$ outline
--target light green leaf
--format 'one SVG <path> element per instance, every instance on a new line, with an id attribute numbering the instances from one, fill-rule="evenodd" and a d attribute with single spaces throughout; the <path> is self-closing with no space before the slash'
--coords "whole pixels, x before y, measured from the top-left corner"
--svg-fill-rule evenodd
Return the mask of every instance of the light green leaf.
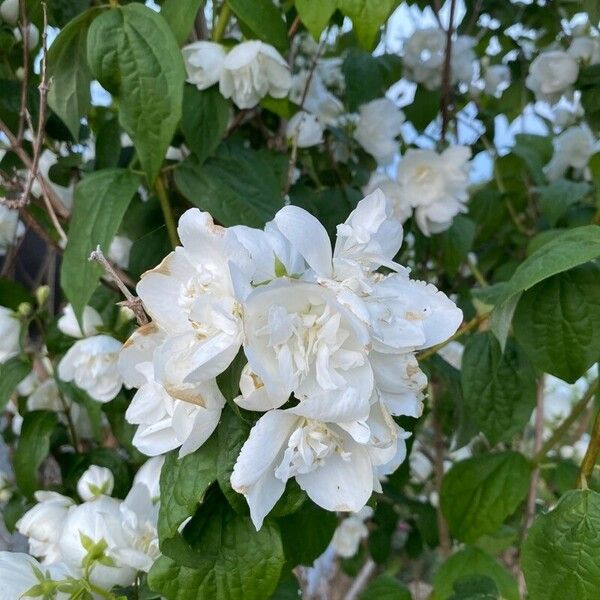
<path id="1" fill-rule="evenodd" d="M 597 361 L 600 354 L 600 267 L 595 264 L 586 264 L 544 280 L 522 295 L 514 315 L 514 327 L 515 335 L 533 364 L 540 370 L 572 383 L 580 377 Z"/>
<path id="2" fill-rule="evenodd" d="M 512 515 L 527 495 L 531 472 L 528 462 L 520 453 L 510 451 L 497 454 L 483 454 L 456 463 L 444 477 L 441 492 L 441 506 L 452 533 L 459 540 L 472 543 L 483 535 L 496 532 L 506 518 Z"/>
<path id="3" fill-rule="evenodd" d="M 394 577 L 386 574 L 381 574 L 370 582 L 367 587 L 360 596 L 360 600 L 411 600 L 412 597 L 408 588 Z"/>
<path id="4" fill-rule="evenodd" d="M 395 7 L 399 4 L 399 0 L 338 0 L 338 7 L 341 12 L 352 19 L 353 27 L 359 42 L 366 50 L 372 50 L 377 40 L 379 31 Z"/>
<path id="5" fill-rule="evenodd" d="M 539 196 L 540 206 L 550 225 L 554 227 L 560 218 L 563 216 L 570 206 L 576 203 L 586 196 L 591 190 L 590 185 L 585 182 L 576 182 L 563 179 L 559 179 L 548 185 L 536 188 L 536 191 Z"/>
<path id="6" fill-rule="evenodd" d="M 563 495 L 553 510 L 538 517 L 530 529 L 522 550 L 522 567 L 527 585 L 528 597 L 532 600 L 563 600 L 569 598 L 580 600 L 594 600 L 598 598 L 598 586 L 600 579 L 600 563 L 598 559 L 600 552 L 600 494 L 590 490 L 572 490 Z"/>
<path id="7" fill-rule="evenodd" d="M 209 487 L 216 480 L 217 470 L 217 437 L 213 435 L 204 445 L 194 452 L 180 459 L 177 450 L 171 452 L 166 455 L 160 478 L 160 492 L 161 498 L 158 525 L 159 538 L 162 542 L 176 535 L 181 524 L 185 519 L 193 515 Z"/>
<path id="8" fill-rule="evenodd" d="M 288 41 L 286 25 L 282 18 L 282 14 L 279 8 L 275 6 L 272 0 L 227 0 L 228 4 L 236 15 L 255 35 L 259 39 L 272 45 L 283 53 L 288 46 Z"/>
<path id="9" fill-rule="evenodd" d="M 180 46 L 186 41 L 192 29 L 197 13 L 204 4 L 204 0 L 165 0 L 161 7 L 160 13 L 169 25 L 177 42 Z"/>
<path id="10" fill-rule="evenodd" d="M 97 8 L 91 8 L 68 23 L 61 31 L 48 50 L 48 75 L 51 81 L 48 96 L 48 102 L 53 111 L 62 119 L 77 142 L 79 138 L 80 122 L 81 117 L 85 115 L 90 107 L 90 87 L 92 76 L 86 59 L 88 30 L 92 22 L 101 10 Z"/>
<path id="11" fill-rule="evenodd" d="M 150 183 L 154 182 L 181 116 L 183 90 L 185 71 L 180 50 L 170 28 L 162 17 L 151 9 L 139 4 L 130 4 L 106 11 L 95 20 L 90 27 L 87 47 L 89 64 L 93 74 L 108 91 L 119 99 L 119 122 L 132 139 L 140 161 Z"/>
<path id="12" fill-rule="evenodd" d="M 50 448 L 50 437 L 58 422 L 58 415 L 53 412 L 40 410 L 27 413 L 24 418 L 17 446 L 13 456 L 13 463 L 17 485 L 22 493 L 30 498 L 39 487 L 38 479 L 38 470 L 44 460 L 47 456 Z"/>
<path id="13" fill-rule="evenodd" d="M 186 83 L 184 91 L 183 110 L 181 125 L 182 132 L 190 149 L 195 153 L 198 163 L 202 163 L 216 150 L 226 131 L 230 113 L 230 106 L 228 102 L 220 93 L 216 85 L 206 90 L 199 90 L 194 86 Z"/>
<path id="14" fill-rule="evenodd" d="M 0 413 L 2 413 L 12 394 L 20 382 L 28 375 L 31 370 L 31 365 L 23 361 L 18 357 L 14 357 L 0 364 Z"/>
<path id="15" fill-rule="evenodd" d="M 517 582 L 508 571 L 491 557 L 481 550 L 471 547 L 466 547 L 449 558 L 438 570 L 434 576 L 433 582 L 434 590 L 429 600 L 444 600 L 453 595 L 453 585 L 457 580 L 470 575 L 482 575 L 491 578 L 495 583 L 503 598 L 507 600 L 519 600 L 519 595 Z"/>
<path id="16" fill-rule="evenodd" d="M 69 240 L 65 251 L 61 273 L 61 286 L 68 300 L 72 303 L 76 315 L 81 316 L 83 309 L 91 297 L 103 270 L 99 265 L 88 260 L 90 254 L 99 244 L 106 253 L 118 229 L 130 201 L 139 185 L 139 178 L 129 171 L 122 169 L 107 169 L 92 173 L 79 182 L 75 190 L 74 206 L 69 229 Z"/>
<path id="17" fill-rule="evenodd" d="M 337 0 L 322 0 L 318 1 L 312 0 L 295 0 L 295 7 L 303 23 L 307 28 L 315 40 L 319 40 L 321 34 L 337 7 Z"/>
<path id="18" fill-rule="evenodd" d="M 221 146 L 216 157 L 199 166 L 195 161 L 189 159 L 183 162 L 175 171 L 175 181 L 182 194 L 194 205 L 209 212 L 224 226 L 242 224 L 253 227 L 263 227 L 283 205 L 281 180 L 277 177 L 277 163 L 285 160 L 285 156 L 265 150 L 260 151 L 250 150 L 231 144 Z"/>
<path id="19" fill-rule="evenodd" d="M 466 344 L 462 362 L 461 377 L 465 408 L 471 422 L 478 426 L 492 444 L 502 441 L 508 441 L 523 428 L 528 421 L 536 401 L 536 376 L 528 360 L 520 348 L 510 341 L 503 353 L 498 342 L 489 332 L 474 334 Z"/>

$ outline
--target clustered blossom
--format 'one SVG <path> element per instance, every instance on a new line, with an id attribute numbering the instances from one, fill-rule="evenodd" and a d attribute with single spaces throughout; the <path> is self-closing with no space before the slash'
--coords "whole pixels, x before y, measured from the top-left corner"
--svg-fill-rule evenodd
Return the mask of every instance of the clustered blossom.
<path id="1" fill-rule="evenodd" d="M 589 127 L 584 122 L 580 125 L 570 127 L 557 136 L 553 140 L 554 152 L 551 160 L 544 168 L 549 180 L 556 180 L 563 176 L 570 167 L 580 172 L 584 170 L 593 154 L 598 150 L 598 143 Z"/>
<path id="2" fill-rule="evenodd" d="M 462 311 L 432 285 L 410 279 L 408 270 L 393 261 L 402 241 L 402 228 L 390 202 L 379 189 L 362 200 L 338 230 L 333 253 L 328 235 L 320 222 L 302 208 L 286 205 L 263 230 L 242 226 L 225 228 L 215 225 L 210 215 L 191 208 L 180 219 L 178 231 L 182 244 L 157 267 L 143 275 L 136 290 L 153 322 L 138 329 L 124 345 L 118 362 L 124 382 L 138 389 L 125 416 L 138 427 L 133 443 L 146 454 L 159 454 L 178 447 L 181 456 L 200 448 L 217 426 L 225 401 L 214 379 L 228 367 L 241 350 L 248 363 L 241 374 L 239 406 L 261 413 L 237 459 L 231 478 L 232 488 L 246 497 L 257 529 L 283 493 L 287 481 L 293 477 L 315 503 L 330 511 L 360 511 L 375 490 L 380 490 L 379 478 L 394 471 L 405 458 L 407 433 L 394 422 L 392 415 L 420 416 L 426 378 L 419 368 L 414 352 L 446 340 L 462 321 Z M 377 271 L 382 266 L 389 270 L 388 275 Z"/>
<path id="3" fill-rule="evenodd" d="M 52 491 L 39 491 L 35 493 L 36 504 L 24 514 L 17 523 L 17 530 L 28 539 L 30 554 L 41 561 L 28 560 L 29 564 L 37 565 L 38 571 L 48 570 L 56 575 L 55 580 L 71 577 L 77 579 L 86 575 L 90 553 L 95 559 L 88 577 L 91 583 L 107 590 L 116 585 L 125 586 L 132 585 L 139 571 L 147 573 L 159 554 L 157 529 L 158 505 L 155 490 L 163 458 L 152 458 L 142 467 L 134 479 L 133 486 L 123 501 L 110 496 L 114 483 L 113 473 L 103 467 L 92 465 L 83 473 L 76 488 L 84 503 L 78 504 L 72 499 Z M 0 573 L 7 558 L 0 556 Z M 32 587 L 36 583 L 34 579 L 21 593 Z M 29 572 L 24 564 L 23 571 Z"/>
<path id="4" fill-rule="evenodd" d="M 0 257 L 5 254 L 9 246 L 10 246 L 23 236 L 25 229 L 24 225 L 19 219 L 19 215 L 18 210 L 11 209 L 0 203 Z"/>

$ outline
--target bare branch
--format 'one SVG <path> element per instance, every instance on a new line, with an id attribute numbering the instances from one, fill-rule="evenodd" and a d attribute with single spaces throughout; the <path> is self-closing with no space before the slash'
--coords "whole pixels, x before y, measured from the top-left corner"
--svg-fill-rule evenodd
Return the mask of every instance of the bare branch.
<path id="1" fill-rule="evenodd" d="M 29 39 L 28 30 L 27 5 L 26 0 L 19 0 L 20 12 L 20 21 L 19 26 L 21 31 L 23 51 L 23 78 L 21 82 L 21 93 L 18 130 L 17 137 L 18 142 L 21 143 L 23 138 L 25 127 L 27 106 L 28 94 L 29 70 Z"/>
<path id="2" fill-rule="evenodd" d="M 446 39 L 446 45 L 442 77 L 442 86 L 441 109 L 442 117 L 441 140 L 445 142 L 449 119 L 449 107 L 451 99 L 451 67 L 452 39 L 454 28 L 454 19 L 456 0 L 451 0 L 449 18 Z"/>

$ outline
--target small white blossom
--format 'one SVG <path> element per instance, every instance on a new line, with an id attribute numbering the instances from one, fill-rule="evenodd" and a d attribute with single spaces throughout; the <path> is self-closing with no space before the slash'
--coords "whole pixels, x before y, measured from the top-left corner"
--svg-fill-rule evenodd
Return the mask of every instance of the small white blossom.
<path id="1" fill-rule="evenodd" d="M 19 18 L 19 0 L 4 0 L 0 6 L 0 16 L 4 21 L 10 25 L 16 25 Z"/>
<path id="2" fill-rule="evenodd" d="M 140 468 L 137 472 L 134 478 L 133 483 L 134 487 L 137 484 L 145 485 L 148 489 L 151 498 L 154 503 L 160 499 L 160 490 L 159 483 L 161 471 L 165 460 L 165 455 L 149 458 Z"/>
<path id="3" fill-rule="evenodd" d="M 457 214 L 466 212 L 469 160 L 471 156 L 470 148 L 463 146 L 451 146 L 440 154 L 432 150 L 409 149 L 399 164 L 397 177 L 405 198 L 415 209 L 415 219 L 422 232 L 428 236 L 448 229 Z"/>
<path id="4" fill-rule="evenodd" d="M 23 224 L 19 219 L 19 215 L 18 211 L 9 208 L 3 204 L 0 203 L 0 256 L 4 256 L 8 248 L 22 237 L 25 232 L 25 228 Z"/>
<path id="5" fill-rule="evenodd" d="M 498 96 L 510 85 L 511 79 L 511 75 L 509 67 L 501 64 L 492 65 L 485 69 L 484 79 L 485 85 L 484 91 L 489 95 Z"/>
<path id="6" fill-rule="evenodd" d="M 313 114 L 318 118 L 320 122 L 326 125 L 334 125 L 344 109 L 342 102 L 334 95 L 328 91 L 318 71 L 312 72 L 312 78 L 309 71 L 305 70 L 293 76 L 290 92 L 290 99 L 299 106 L 302 102 L 302 109 Z"/>
<path id="7" fill-rule="evenodd" d="M 384 97 L 362 105 L 359 109 L 359 120 L 354 133 L 354 137 L 362 147 L 376 159 L 379 164 L 386 165 L 390 163 L 398 149 L 396 138 L 401 133 L 401 126 L 405 119 L 404 114 L 392 101 Z"/>
<path id="8" fill-rule="evenodd" d="M 231 99 L 241 109 L 251 108 L 257 105 L 262 98 L 268 94 L 275 98 L 282 98 L 288 95 L 291 84 L 291 77 L 287 63 L 274 47 L 257 40 L 242 42 L 231 49 L 224 59 L 219 85 L 222 95 Z"/>
<path id="9" fill-rule="evenodd" d="M 123 269 L 127 269 L 129 266 L 130 252 L 133 244 L 132 240 L 124 236 L 115 236 L 110 245 L 108 253 L 108 258 L 118 266 Z"/>
<path id="10" fill-rule="evenodd" d="M 39 30 L 35 24 L 29 23 L 27 26 L 27 36 L 28 48 L 30 52 L 34 50 L 37 46 L 39 42 L 40 37 Z M 19 27 L 13 28 L 13 34 L 17 42 L 21 42 L 23 38 L 21 30 Z"/>
<path id="11" fill-rule="evenodd" d="M 597 150 L 598 146 L 597 142 L 587 124 L 582 124 L 568 128 L 559 135 L 553 139 L 554 152 L 551 161 L 544 167 L 547 177 L 551 180 L 555 180 L 563 176 L 570 167 L 579 170 L 585 169 L 591 157 Z"/>
<path id="12" fill-rule="evenodd" d="M 13 311 L 6 307 L 0 305 L 0 364 L 6 361 L 19 353 L 20 349 L 19 337 L 20 335 L 20 323 L 17 317 Z"/>
<path id="13" fill-rule="evenodd" d="M 27 600 L 35 597 L 26 594 L 29 590 L 40 583 L 37 573 L 49 574 L 51 579 L 57 581 L 67 578 L 68 574 L 63 565 L 55 564 L 48 568 L 43 566 L 34 558 L 27 554 L 16 552 L 0 551 L 0 580 L 1 584 L 0 591 L 0 600 Z M 67 593 L 59 592 L 53 598 L 57 600 L 68 600 Z"/>
<path id="14" fill-rule="evenodd" d="M 206 89 L 217 83 L 220 79 L 226 54 L 224 47 L 219 44 L 207 41 L 197 41 L 183 47 L 182 51 L 187 74 L 187 81 L 201 90 Z"/>
<path id="15" fill-rule="evenodd" d="M 373 513 L 373 508 L 366 506 L 358 512 L 350 514 L 339 524 L 335 531 L 331 543 L 337 555 L 346 558 L 350 558 L 358 552 L 360 542 L 368 536 L 368 529 L 365 523 L 366 520 L 372 517 Z"/>
<path id="16" fill-rule="evenodd" d="M 585 65 L 588 66 L 594 65 L 600 63 L 600 37 L 594 37 L 583 36 L 579 37 L 575 37 L 567 51 L 571 56 Z"/>
<path id="17" fill-rule="evenodd" d="M 71 304 L 67 304 L 63 309 L 62 316 L 58 319 L 57 326 L 60 331 L 64 334 L 71 337 L 76 338 L 90 337 L 98 333 L 98 328 L 102 327 L 102 319 L 97 311 L 92 306 L 85 306 L 83 312 L 82 318 L 83 326 L 83 332 L 75 315 L 74 310 Z"/>
<path id="18" fill-rule="evenodd" d="M 61 380 L 68 382 L 73 381 L 80 388 L 86 391 L 92 399 L 104 403 L 110 401 L 117 395 L 123 384 L 117 367 L 118 355 L 122 345 L 119 341 L 107 335 L 97 335 L 92 337 L 79 340 L 70 348 L 60 362 L 58 368 L 58 374 Z"/>
<path id="19" fill-rule="evenodd" d="M 296 143 L 299 148 L 305 148 L 320 144 L 323 140 L 323 127 L 315 116 L 304 111 L 300 111 L 291 118 L 288 123 L 286 133 L 288 140 L 296 140 Z"/>
<path id="20" fill-rule="evenodd" d="M 114 477 L 112 471 L 108 468 L 95 465 L 91 465 L 81 476 L 77 484 L 77 491 L 81 499 L 85 501 L 91 500 L 99 496 L 104 495 L 110 496 L 114 488 Z"/>
<path id="21" fill-rule="evenodd" d="M 383 173 L 377 172 L 373 172 L 367 185 L 362 190 L 365 195 L 369 195 L 379 188 L 383 192 L 388 200 L 392 203 L 394 210 L 394 217 L 403 224 L 412 214 L 412 207 L 403 194 L 401 186 L 396 182 Z"/>
<path id="22" fill-rule="evenodd" d="M 537 100 L 543 100 L 553 103 L 557 102 L 563 94 L 567 94 L 577 79 L 579 72 L 579 68 L 577 60 L 565 51 L 559 50 L 551 50 L 539 54 L 531 63 L 529 67 L 529 73 L 526 79 L 526 86 L 534 93 Z"/>

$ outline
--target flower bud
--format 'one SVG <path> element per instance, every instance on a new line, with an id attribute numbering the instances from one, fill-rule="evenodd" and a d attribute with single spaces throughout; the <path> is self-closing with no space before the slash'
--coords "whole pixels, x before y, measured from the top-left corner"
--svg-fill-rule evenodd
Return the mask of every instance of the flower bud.
<path id="1" fill-rule="evenodd" d="M 0 6 L 0 15 L 4 21 L 11 25 L 16 25 L 19 17 L 19 0 L 4 0 Z"/>
<path id="2" fill-rule="evenodd" d="M 99 496 L 111 494 L 114 488 L 114 477 L 110 469 L 92 464 L 82 475 L 77 484 L 77 491 L 82 500 L 87 501 L 91 500 Z"/>
<path id="3" fill-rule="evenodd" d="M 35 292 L 35 297 L 39 307 L 43 307 L 48 299 L 50 294 L 50 289 L 48 285 L 43 285 L 38 288 Z"/>
<path id="4" fill-rule="evenodd" d="M 17 312 L 19 316 L 26 317 L 30 315 L 32 311 L 32 307 L 30 303 L 26 302 L 21 302 L 18 307 Z"/>

